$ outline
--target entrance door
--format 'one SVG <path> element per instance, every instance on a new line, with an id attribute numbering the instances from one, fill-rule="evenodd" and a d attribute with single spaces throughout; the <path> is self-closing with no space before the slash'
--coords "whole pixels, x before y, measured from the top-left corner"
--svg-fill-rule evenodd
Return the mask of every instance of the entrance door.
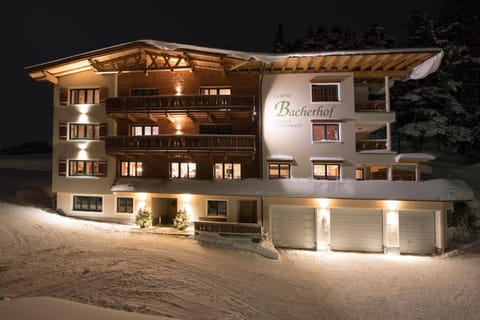
<path id="1" fill-rule="evenodd" d="M 257 201 L 255 200 L 240 200 L 239 203 L 238 222 L 241 223 L 257 223 Z"/>

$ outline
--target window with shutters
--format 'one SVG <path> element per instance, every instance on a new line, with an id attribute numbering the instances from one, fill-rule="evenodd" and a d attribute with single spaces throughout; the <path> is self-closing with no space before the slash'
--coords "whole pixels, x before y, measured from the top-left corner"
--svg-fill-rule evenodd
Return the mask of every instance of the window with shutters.
<path id="1" fill-rule="evenodd" d="M 108 87 L 95 87 L 93 88 L 59 88 L 59 99 L 60 105 L 67 105 L 90 104 L 95 104 L 104 103 L 106 98 L 108 97 Z"/>
<path id="2" fill-rule="evenodd" d="M 102 197 L 94 196 L 79 196 L 75 195 L 74 197 L 73 195 L 73 210 L 78 211 L 103 212 L 102 211 L 103 201 Z"/>
<path id="3" fill-rule="evenodd" d="M 92 160 L 68 160 L 68 176 L 77 176 L 106 177 L 107 161 Z"/>
<path id="4" fill-rule="evenodd" d="M 73 123 L 69 124 L 69 138 L 72 140 L 98 140 L 100 137 L 100 124 L 77 123 Z"/>
<path id="5" fill-rule="evenodd" d="M 73 89 L 70 89 L 69 102 L 69 104 L 96 104 L 100 103 L 100 89 L 98 88 L 77 88 Z"/>

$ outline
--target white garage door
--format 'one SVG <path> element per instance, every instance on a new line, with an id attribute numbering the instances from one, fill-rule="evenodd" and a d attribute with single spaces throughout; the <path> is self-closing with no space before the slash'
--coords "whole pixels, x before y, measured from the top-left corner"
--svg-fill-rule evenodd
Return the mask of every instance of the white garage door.
<path id="1" fill-rule="evenodd" d="M 316 249 L 315 222 L 315 209 L 313 208 L 294 206 L 273 206 L 271 209 L 271 233 L 273 244 L 277 247 L 291 248 L 308 249 Z"/>
<path id="2" fill-rule="evenodd" d="M 370 252 L 383 252 L 383 229 L 382 210 L 361 208 L 331 208 L 331 250 Z"/>
<path id="3" fill-rule="evenodd" d="M 435 222 L 434 211 L 430 210 L 408 210 L 408 211 L 399 211 L 399 227 L 400 249 L 400 253 L 413 254 L 431 254 L 435 252 Z"/>

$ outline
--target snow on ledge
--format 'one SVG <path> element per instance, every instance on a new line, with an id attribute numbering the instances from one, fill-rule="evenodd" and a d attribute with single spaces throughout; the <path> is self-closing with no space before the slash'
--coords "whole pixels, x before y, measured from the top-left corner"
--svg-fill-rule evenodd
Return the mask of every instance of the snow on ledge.
<path id="1" fill-rule="evenodd" d="M 396 162 L 409 161 L 430 161 L 435 159 L 435 156 L 425 153 L 400 153 L 402 154 L 398 154 L 395 158 Z"/>
<path id="2" fill-rule="evenodd" d="M 443 179 L 438 179 L 422 181 L 401 181 L 375 180 L 357 181 L 353 179 L 344 179 L 340 181 L 334 181 L 307 179 L 279 179 L 269 180 L 255 179 L 233 180 L 202 180 L 127 178 L 118 178 L 112 186 L 110 191 L 117 192 L 150 192 L 180 194 L 185 193 L 203 195 L 244 196 L 322 198 L 395 200 L 446 201 L 468 201 L 473 199 L 473 191 L 463 180 Z"/>
<path id="3" fill-rule="evenodd" d="M 276 161 L 274 160 L 281 161 L 293 161 L 294 159 L 295 158 L 291 155 L 283 154 L 272 154 L 271 156 L 267 157 L 267 160 L 270 161 Z"/>

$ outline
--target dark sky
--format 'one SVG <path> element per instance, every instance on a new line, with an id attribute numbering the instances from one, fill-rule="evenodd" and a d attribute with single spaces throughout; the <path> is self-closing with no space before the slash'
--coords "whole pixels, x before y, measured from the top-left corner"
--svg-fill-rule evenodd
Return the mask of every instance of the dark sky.
<path id="1" fill-rule="evenodd" d="M 3 77 L 8 89 L 2 108 L 3 121 L 0 127 L 0 147 L 36 140 L 50 141 L 52 129 L 52 85 L 35 81 L 26 75 L 25 67 L 121 43 L 142 39 L 151 39 L 219 48 L 227 48 L 246 51 L 270 52 L 273 38 L 279 23 L 283 25 L 288 40 L 294 40 L 302 36 L 309 26 L 329 28 L 337 26 L 359 32 L 366 31 L 371 23 L 378 22 L 399 39 L 405 34 L 407 24 L 413 10 L 418 9 L 433 17 L 439 14 L 441 0 L 363 1 L 356 0 L 312 1 L 297 0 L 286 2 L 249 1 L 151 1 L 98 1 L 93 2 L 45 1 L 19 2 L 12 4 L 13 9 L 4 12 L 12 22 L 2 21 L 4 61 L 8 77 Z"/>

